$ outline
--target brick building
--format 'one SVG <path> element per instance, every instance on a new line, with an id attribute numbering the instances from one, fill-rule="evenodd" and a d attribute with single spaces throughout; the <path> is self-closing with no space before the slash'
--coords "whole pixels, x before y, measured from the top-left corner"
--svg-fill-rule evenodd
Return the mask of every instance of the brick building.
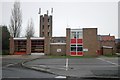
<path id="1" fill-rule="evenodd" d="M 104 55 L 111 54 L 111 55 L 115 53 L 116 51 L 115 38 L 114 36 L 110 36 L 110 34 L 108 35 L 98 35 L 99 42 L 100 54 Z"/>
<path id="2" fill-rule="evenodd" d="M 40 15 L 40 32 L 39 37 L 35 37 L 27 38 L 26 37 L 22 38 L 10 38 L 10 54 L 14 54 L 18 55 L 25 54 L 37 54 L 54 55 L 61 55 L 78 56 L 94 56 L 98 55 L 97 52 L 98 54 L 101 50 L 102 48 L 103 52 L 102 54 L 105 53 L 109 52 L 109 50 L 106 50 L 105 47 L 106 46 L 110 48 L 112 46 L 112 50 L 114 49 L 114 38 L 115 37 L 111 37 L 112 41 L 113 39 L 113 42 L 111 42 L 107 40 L 104 41 L 104 38 L 102 36 L 98 36 L 97 33 L 97 28 L 91 28 L 73 29 L 67 28 L 66 31 L 66 37 L 53 37 L 52 34 L 52 15 L 44 14 L 45 15 Z M 101 38 L 102 40 L 104 42 L 101 42 Z M 110 44 L 111 46 L 109 46 Z M 114 52 L 110 52 L 112 53 Z"/>
<path id="3" fill-rule="evenodd" d="M 115 41 L 116 47 L 116 53 L 120 53 L 120 39 L 116 39 Z"/>

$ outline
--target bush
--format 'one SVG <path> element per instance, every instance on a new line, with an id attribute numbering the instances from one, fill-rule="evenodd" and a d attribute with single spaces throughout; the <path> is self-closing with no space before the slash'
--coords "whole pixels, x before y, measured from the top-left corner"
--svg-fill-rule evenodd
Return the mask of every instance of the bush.
<path id="1" fill-rule="evenodd" d="M 9 50 L 2 50 L 2 55 L 9 55 Z"/>

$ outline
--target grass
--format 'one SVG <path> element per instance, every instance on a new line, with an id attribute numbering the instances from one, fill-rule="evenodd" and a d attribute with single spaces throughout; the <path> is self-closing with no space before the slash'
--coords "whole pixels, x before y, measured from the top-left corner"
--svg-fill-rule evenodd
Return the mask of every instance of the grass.
<path id="1" fill-rule="evenodd" d="M 111 57 L 118 57 L 118 55 L 114 54 L 105 54 L 102 56 Z"/>
<path id="2" fill-rule="evenodd" d="M 95 56 L 46 56 L 49 58 L 95 58 Z"/>
<path id="3" fill-rule="evenodd" d="M 100 56 L 91 56 L 87 55 L 83 56 L 57 56 L 49 55 L 46 57 L 51 58 L 96 58 Z M 105 54 L 101 56 L 110 57 L 118 57 L 118 55 L 114 54 Z"/>

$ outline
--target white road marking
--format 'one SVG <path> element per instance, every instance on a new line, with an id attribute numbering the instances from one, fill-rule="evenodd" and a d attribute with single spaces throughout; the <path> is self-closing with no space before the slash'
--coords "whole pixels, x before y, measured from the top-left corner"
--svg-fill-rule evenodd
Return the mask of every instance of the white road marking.
<path id="1" fill-rule="evenodd" d="M 11 66 L 18 64 L 19 63 L 12 63 L 14 64 L 10 63 L 12 64 L 8 64 L 4 67 L 2 68 L 5 68 Z"/>
<path id="2" fill-rule="evenodd" d="M 106 60 L 102 58 L 96 58 L 98 59 L 106 62 L 112 64 L 116 66 L 120 66 L 116 63 L 113 63 L 113 62 Z"/>
<path id="3" fill-rule="evenodd" d="M 57 76 L 54 78 L 66 78 L 66 76 Z"/>
<path id="4" fill-rule="evenodd" d="M 66 72 L 68 69 L 68 58 L 66 58 Z"/>

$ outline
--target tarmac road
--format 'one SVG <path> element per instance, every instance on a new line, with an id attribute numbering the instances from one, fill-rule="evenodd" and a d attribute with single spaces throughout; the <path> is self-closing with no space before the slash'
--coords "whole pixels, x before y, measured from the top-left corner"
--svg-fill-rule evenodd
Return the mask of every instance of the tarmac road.
<path id="1" fill-rule="evenodd" d="M 20 56 L 21 57 L 15 58 L 17 57 L 12 57 L 8 58 L 10 57 L 4 58 L 2 60 L 2 78 L 52 78 L 56 77 L 56 75 L 45 73 L 38 71 L 28 69 L 21 66 L 21 63 L 24 61 L 32 59 L 33 58 L 25 57 L 24 58 Z M 34 56 L 33 60 L 35 58 Z"/>
<path id="2" fill-rule="evenodd" d="M 104 57 L 101 57 L 97 58 L 76 58 L 72 59 L 70 58 L 68 62 L 69 64 L 69 66 L 67 72 L 65 66 L 66 60 L 65 58 L 61 59 L 40 59 L 36 60 L 26 63 L 27 66 L 36 68 L 37 69 L 41 68 L 41 67 L 48 70 L 49 71 L 56 74 L 61 75 L 67 76 L 78 77 L 106 77 L 104 78 L 108 77 L 115 78 L 113 77 L 118 77 L 118 58 L 110 58 Z"/>
<path id="3" fill-rule="evenodd" d="M 41 80 L 39 79 L 46 80 L 59 80 L 55 78 L 59 76 L 58 75 L 70 76 L 75 77 L 75 78 L 76 79 L 72 78 L 66 79 L 68 80 L 80 80 L 81 77 L 88 78 L 86 77 L 91 77 L 91 78 L 96 76 L 101 77 L 118 77 L 118 59 L 116 58 L 108 58 L 104 57 L 96 58 L 79 58 L 69 59 L 69 68 L 67 72 L 65 69 L 65 64 L 66 60 L 65 58 L 57 59 L 56 58 L 52 59 L 46 59 L 41 58 L 36 60 L 25 63 L 25 65 L 29 66 L 30 67 L 34 67 L 39 68 L 41 66 L 47 66 L 51 72 L 53 72 L 57 75 L 46 73 L 34 70 L 29 69 L 22 67 L 20 63 L 27 60 L 33 59 L 38 57 L 40 56 L 35 57 L 21 56 L 23 57 L 8 58 L 10 57 L 4 58 L 3 57 L 2 73 L 3 71 L 2 75 L 3 79 L 1 80 Z M 84 80 L 108 80 L 106 79 L 81 79 Z M 110 80 L 116 80 L 116 78 L 110 78 L 112 79 L 107 79 Z M 5 79 L 8 78 L 10 79 Z M 64 79 L 61 80 L 66 80 Z M 20 78 L 22 79 L 19 79 Z"/>

